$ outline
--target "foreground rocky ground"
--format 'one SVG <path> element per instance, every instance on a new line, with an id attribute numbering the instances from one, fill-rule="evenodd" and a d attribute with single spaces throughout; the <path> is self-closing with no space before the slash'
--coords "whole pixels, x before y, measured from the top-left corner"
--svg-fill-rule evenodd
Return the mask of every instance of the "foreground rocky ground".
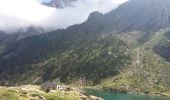
<path id="1" fill-rule="evenodd" d="M 40 86 L 30 85 L 24 85 L 26 86 L 14 87 L 0 87 L 0 99 L 3 100 L 101 100 L 103 99 L 93 96 L 86 95 L 79 91 L 78 89 L 72 88 L 70 90 L 66 91 L 52 90 L 48 93 L 45 92 L 40 89 Z"/>

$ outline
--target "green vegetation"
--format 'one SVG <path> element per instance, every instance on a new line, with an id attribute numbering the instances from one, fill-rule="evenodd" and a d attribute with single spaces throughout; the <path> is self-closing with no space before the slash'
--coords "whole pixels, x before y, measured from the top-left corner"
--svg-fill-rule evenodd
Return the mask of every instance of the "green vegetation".
<path id="1" fill-rule="evenodd" d="M 12 87 L 0 87 L 0 99 L 3 100 L 98 100 L 97 97 L 93 97 L 87 96 L 75 90 L 66 91 L 52 90 L 51 91 L 53 92 L 46 93 L 39 88 L 41 87 L 37 86 L 30 85 L 28 86 Z"/>
<path id="2" fill-rule="evenodd" d="M 162 34 L 164 38 L 162 42 L 161 42 L 157 45 L 154 47 L 154 51 L 162 57 L 167 61 L 170 62 L 170 51 L 169 53 L 170 49 L 170 30 L 169 29 L 163 34 Z"/>
<path id="3" fill-rule="evenodd" d="M 12 90 L 8 90 L 7 88 L 7 90 L 3 88 L 0 88 L 0 99 L 5 100 L 19 100 L 19 95 L 16 91 Z"/>
<path id="4" fill-rule="evenodd" d="M 104 78 L 113 76 L 119 74 L 119 70 L 125 67 L 131 63 L 130 51 L 129 50 L 130 46 L 126 43 L 119 39 L 111 35 L 104 34 L 100 35 L 93 35 L 95 36 L 90 35 L 85 36 L 84 39 L 79 36 L 74 36 L 69 38 L 69 40 L 60 41 L 60 44 L 56 42 L 56 39 L 50 40 L 51 41 L 37 47 L 40 42 L 46 42 L 41 36 L 39 37 L 31 38 L 31 40 L 24 40 L 25 44 L 24 47 L 27 47 L 27 45 L 34 43 L 31 47 L 26 49 L 18 55 L 11 57 L 11 60 L 5 60 L 6 63 L 3 64 L 3 70 L 7 70 L 0 76 L 11 80 L 12 82 L 16 82 L 27 83 L 32 82 L 38 78 L 39 78 L 38 82 L 34 83 L 40 83 L 43 81 L 47 81 L 51 80 L 58 79 L 62 82 L 67 83 L 73 83 L 75 80 L 84 79 L 88 81 L 84 83 L 94 85 L 100 83 L 100 80 Z M 15 66 L 13 63 L 12 59 L 15 59 Z M 46 49 L 51 50 L 52 47 L 52 51 L 43 50 Z M 44 36 L 43 38 L 49 38 Z M 11 69 L 11 65 L 13 66 Z M 22 40 L 21 43 L 22 45 Z M 46 55 L 43 54 L 48 54 Z"/>
<path id="5" fill-rule="evenodd" d="M 133 54 L 133 60 L 132 64 L 127 67 L 124 69 L 123 69 L 121 73 L 115 77 L 104 80 L 103 80 L 102 84 L 98 85 L 98 87 L 102 87 L 105 89 L 115 89 L 129 92 L 140 93 L 140 92 L 148 94 L 155 94 L 170 95 L 170 85 L 169 87 L 170 80 L 169 82 L 170 76 L 169 78 L 170 75 L 168 71 L 170 70 L 170 64 L 167 62 L 153 51 L 155 46 L 156 46 L 164 41 L 165 37 L 164 38 L 164 33 L 166 33 L 168 29 L 164 29 L 166 30 L 161 30 L 158 32 L 152 33 L 150 40 L 141 45 L 134 47 Z"/>

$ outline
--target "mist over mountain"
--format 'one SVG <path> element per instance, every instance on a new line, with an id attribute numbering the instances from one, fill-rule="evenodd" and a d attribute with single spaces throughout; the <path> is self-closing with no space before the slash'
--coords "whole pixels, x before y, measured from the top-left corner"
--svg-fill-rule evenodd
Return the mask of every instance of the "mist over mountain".
<path id="1" fill-rule="evenodd" d="M 106 1 L 100 0 L 90 1 L 92 0 L 83 0 L 73 1 L 75 2 L 68 0 L 53 0 L 49 2 L 49 6 L 45 5 L 43 5 L 39 2 L 35 0 L 0 0 L 0 30 L 5 31 L 8 33 L 14 33 L 18 31 L 19 29 L 24 28 L 28 28 L 32 26 L 39 27 L 40 27 L 47 31 L 51 31 L 57 29 L 63 29 L 75 24 L 78 24 L 84 22 L 88 17 L 91 12 L 98 11 L 104 13 L 106 13 L 115 8 L 122 3 L 126 1 L 126 0 L 121 1 L 123 2 L 114 2 L 111 0 Z M 64 8 L 62 9 L 56 9 L 57 5 L 60 8 Z M 15 25 L 14 25 L 10 23 L 15 23 Z M 65 8 L 64 7 L 64 6 L 69 6 Z"/>

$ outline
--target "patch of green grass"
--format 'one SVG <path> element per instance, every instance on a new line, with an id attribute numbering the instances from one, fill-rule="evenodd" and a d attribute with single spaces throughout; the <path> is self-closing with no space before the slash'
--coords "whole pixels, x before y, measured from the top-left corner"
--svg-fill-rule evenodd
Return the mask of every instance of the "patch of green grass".
<path id="1" fill-rule="evenodd" d="M 72 91 L 68 92 L 58 91 L 59 92 L 49 93 L 42 93 L 38 95 L 45 97 L 47 100 L 79 100 L 80 99 L 80 95 L 74 92 L 70 92 Z"/>
<path id="2" fill-rule="evenodd" d="M 0 86 L 0 100 L 29 100 L 30 98 L 35 99 L 36 97 L 36 100 L 44 99 L 47 100 L 82 100 L 80 99 L 81 97 L 80 93 L 79 93 L 75 91 L 51 91 L 50 93 L 46 93 L 40 90 L 41 91 L 34 90 L 34 88 L 29 88 L 33 90 L 29 91 L 31 90 L 27 91 L 22 91 L 24 90 L 20 89 L 20 87 L 12 87 L 13 89 L 6 87 L 8 88 L 3 87 L 1 88 Z M 87 99 L 85 96 L 85 100 Z"/>
<path id="3" fill-rule="evenodd" d="M 0 93 L 0 99 L 3 100 L 20 100 L 19 94 L 15 91 L 11 90 L 2 90 L 1 88 Z"/>

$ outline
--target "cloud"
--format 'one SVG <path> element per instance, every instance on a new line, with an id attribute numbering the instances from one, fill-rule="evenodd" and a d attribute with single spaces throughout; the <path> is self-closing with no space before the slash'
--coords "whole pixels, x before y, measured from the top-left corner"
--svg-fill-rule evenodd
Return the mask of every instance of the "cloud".
<path id="1" fill-rule="evenodd" d="M 87 19 L 90 13 L 95 11 L 99 11 L 102 13 L 106 13 L 115 8 L 120 4 L 123 2 L 128 1 L 126 0 L 79 0 L 73 3 L 74 6 L 72 7 L 67 7 L 63 9 L 57 9 L 49 7 L 42 5 L 36 0 L 0 0 L 0 30 L 7 31 L 9 32 L 18 30 L 18 29 L 27 27 L 31 26 L 35 26 L 42 27 L 45 29 L 54 29 L 67 28 L 68 26 L 76 24 L 81 23 Z"/>
<path id="2" fill-rule="evenodd" d="M 34 25 L 41 26 L 40 22 L 47 19 L 49 17 L 56 11 L 54 8 L 47 7 L 42 5 L 38 2 L 35 0 L 0 0 L 0 30 L 9 31 L 14 31 L 20 28 L 29 27 L 27 26 Z"/>

